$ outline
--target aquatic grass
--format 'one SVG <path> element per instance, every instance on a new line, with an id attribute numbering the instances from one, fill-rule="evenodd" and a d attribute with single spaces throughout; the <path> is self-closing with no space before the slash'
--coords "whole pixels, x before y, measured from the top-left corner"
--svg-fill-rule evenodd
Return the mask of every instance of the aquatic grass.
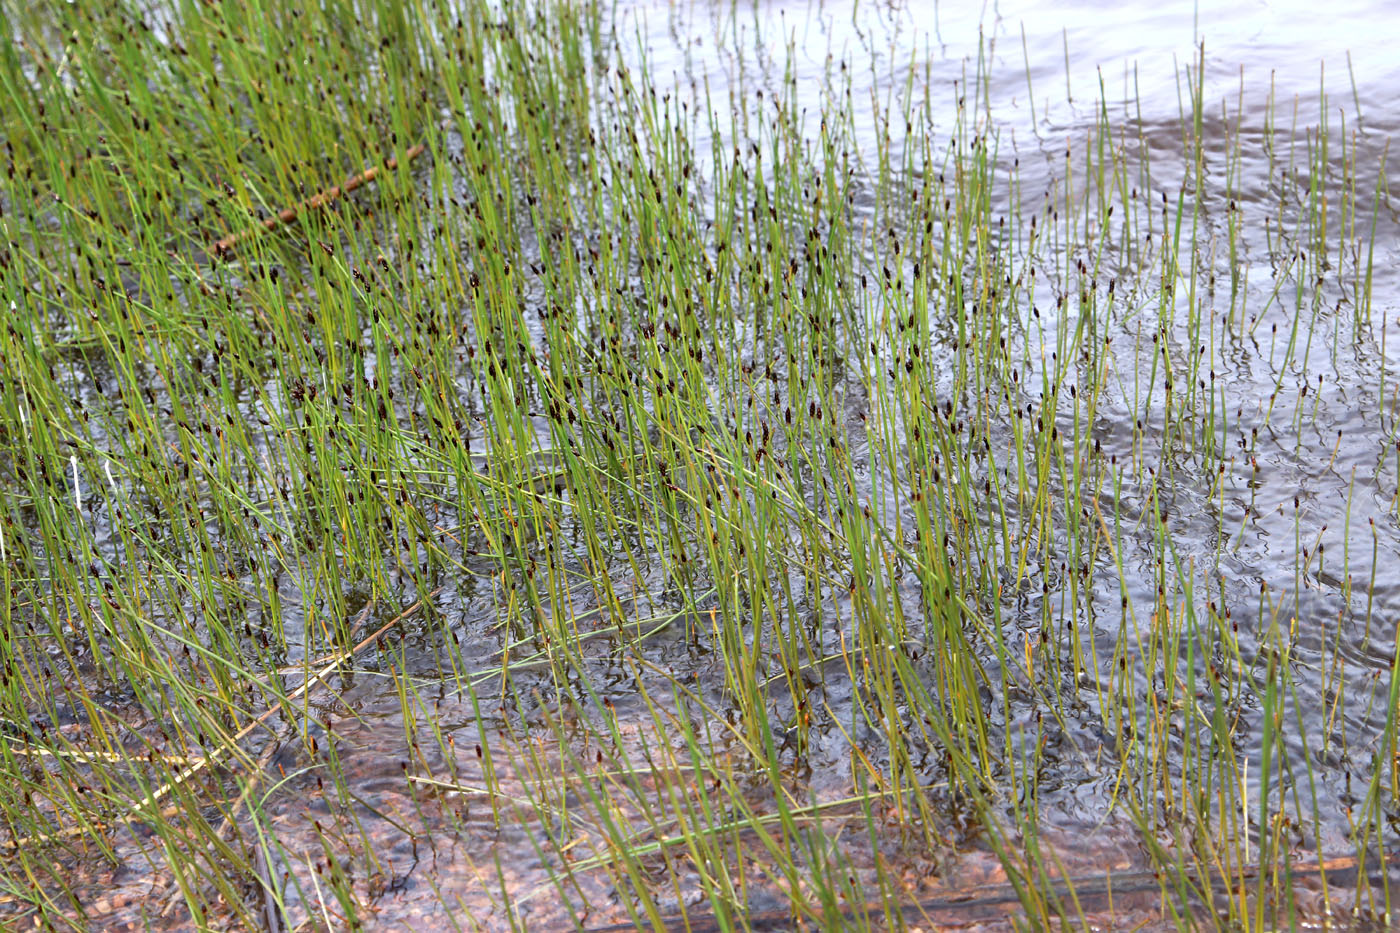
<path id="1" fill-rule="evenodd" d="M 1058 773 L 1094 783 L 1100 827 L 1130 835 L 1157 876 L 1165 924 L 1261 928 L 1295 919 L 1291 871 L 1348 847 L 1384 865 L 1395 786 L 1394 665 L 1353 678 L 1383 621 L 1374 604 L 1396 513 L 1369 515 L 1370 554 L 1352 551 L 1360 492 L 1278 478 L 1295 461 L 1324 476 L 1348 460 L 1333 407 L 1365 381 L 1347 368 L 1375 353 L 1370 303 L 1386 176 L 1363 198 L 1357 175 L 1375 148 L 1354 125 L 1281 123 L 1207 106 L 1204 51 L 1184 75 L 1179 126 L 1164 134 L 1106 98 L 1070 139 L 1027 145 L 999 129 L 986 46 L 944 110 L 917 62 L 854 105 L 850 60 L 829 62 L 819 111 L 807 107 L 791 48 L 748 56 L 736 9 L 715 27 L 744 63 L 726 94 L 649 73 L 594 4 L 508 3 L 497 8 L 363 3 L 300 12 L 200 7 L 29 10 L 5 59 L 7 192 L 0 289 L 15 311 L 0 339 L 0 467 L 14 490 L 0 517 L 5 717 L 24 737 L 4 753 L 0 812 L 20 866 L 4 883 L 55 924 L 94 899 L 52 865 L 162 865 L 191 925 L 349 923 L 393 896 L 385 839 L 455 847 L 485 888 L 432 884 L 463 926 L 591 925 L 599 917 L 657 928 L 700 915 L 742 929 L 765 897 L 812 925 L 903 926 L 930 876 L 990 850 L 1026 915 L 1041 924 L 1089 924 L 1097 907 L 1084 865 L 1045 833 L 1066 804 Z M 331 727 L 344 713 L 401 734 L 359 740 L 403 767 L 404 810 L 374 803 L 370 755 Z M 530 845 L 503 852 L 450 802 L 463 799 Z M 1262 534 L 1291 548 L 1286 574 L 1260 556 Z M 1269 156 L 1266 181 L 1244 151 L 1257 134 Z M 263 770 L 297 761 L 253 803 Z"/>

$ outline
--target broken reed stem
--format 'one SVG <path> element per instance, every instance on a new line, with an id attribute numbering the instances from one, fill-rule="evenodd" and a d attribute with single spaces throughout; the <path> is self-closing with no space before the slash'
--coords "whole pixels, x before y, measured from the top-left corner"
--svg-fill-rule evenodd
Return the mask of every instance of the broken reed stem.
<path id="1" fill-rule="evenodd" d="M 372 166 L 348 178 L 343 184 L 326 189 L 292 207 L 285 208 L 274 216 L 264 219 L 259 226 L 221 238 L 212 247 L 213 255 L 222 257 L 233 250 L 238 244 L 261 233 L 273 230 L 280 225 L 293 223 L 304 212 L 322 208 L 332 203 L 340 197 L 353 191 L 375 179 L 381 171 L 380 166 Z M 424 151 L 426 145 L 419 143 L 408 149 L 404 156 L 405 163 L 410 162 Z M 398 167 L 399 159 L 391 155 L 382 168 L 392 171 Z"/>
<path id="2" fill-rule="evenodd" d="M 239 742 L 285 707 L 287 703 L 298 701 L 318 686 L 324 686 L 324 679 L 347 661 L 356 657 L 367 648 L 377 642 L 384 633 L 415 612 L 429 599 L 441 592 L 441 586 L 417 601 L 347 650 L 334 657 L 299 686 L 251 721 L 217 750 L 195 761 L 147 796 L 124 816 L 109 825 L 118 825 L 142 819 L 139 806 L 154 807 L 172 790 L 219 761 L 232 750 L 237 750 Z M 41 844 L 82 835 L 90 831 L 88 826 L 74 826 L 60 831 L 36 835 L 0 843 L 0 848 L 12 850 L 25 846 Z M 361 610 L 354 625 L 367 618 L 373 607 L 373 602 Z M 275 736 L 273 742 L 274 748 L 278 742 Z"/>

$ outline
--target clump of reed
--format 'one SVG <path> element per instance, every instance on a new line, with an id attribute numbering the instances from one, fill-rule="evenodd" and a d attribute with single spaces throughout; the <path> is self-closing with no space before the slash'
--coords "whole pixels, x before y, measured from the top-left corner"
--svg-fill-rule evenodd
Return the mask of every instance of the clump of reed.
<path id="1" fill-rule="evenodd" d="M 58 927 L 185 917 L 198 928 L 353 928 L 408 898 L 426 898 L 461 927 L 706 923 L 741 928 L 777 914 L 819 928 L 900 926 L 961 911 L 959 872 L 989 852 L 1001 887 L 979 892 L 1041 926 L 1112 916 L 1112 877 L 1054 830 L 1089 804 L 1103 846 L 1137 853 L 1112 869 L 1170 925 L 1270 929 L 1307 918 L 1302 882 L 1319 878 L 1327 904 L 1384 915 L 1397 793 L 1395 646 L 1377 600 L 1397 548 L 1396 439 L 1384 322 L 1372 304 L 1378 238 L 1394 235 L 1383 155 L 1354 125 L 1279 126 L 1272 99 L 1262 130 L 1203 96 L 1203 60 L 1184 76 L 1181 125 L 1167 134 L 1109 110 L 1064 146 L 1017 147 L 997 126 L 984 59 L 948 111 L 929 103 L 921 71 L 869 109 L 852 103 L 853 65 L 833 58 L 817 113 L 803 109 L 790 53 L 738 67 L 726 98 L 650 75 L 596 3 L 402 4 L 365 0 L 306 8 L 230 4 L 43 4 L 8 14 L 0 262 L 0 477 L 10 491 L 0 512 L 3 899 L 11 920 Z M 1262 167 L 1271 198 L 1242 197 Z"/>

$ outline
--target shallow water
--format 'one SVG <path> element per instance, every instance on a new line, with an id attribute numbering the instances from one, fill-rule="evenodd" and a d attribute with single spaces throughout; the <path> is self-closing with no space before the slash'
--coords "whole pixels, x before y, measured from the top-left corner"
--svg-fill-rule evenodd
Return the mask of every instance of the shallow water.
<path id="1" fill-rule="evenodd" d="M 1104 401 L 1090 438 L 1126 462 L 1146 450 L 1106 506 L 1129 520 L 1150 507 L 1149 490 L 1167 517 L 1175 557 L 1194 593 L 1175 592 L 1167 601 L 1233 620 L 1242 670 L 1262 678 L 1271 640 L 1283 632 L 1300 678 L 1287 710 L 1286 749 L 1302 769 L 1305 737 L 1319 819 L 1303 846 L 1322 855 L 1345 847 L 1354 780 L 1365 778 L 1385 716 L 1384 696 L 1348 704 L 1340 722 L 1333 717 L 1337 682 L 1364 696 L 1388 680 L 1400 603 L 1400 526 L 1396 522 L 1395 371 L 1400 364 L 1400 227 L 1381 171 L 1400 116 L 1400 28 L 1381 4 L 1253 3 L 1210 9 L 1170 2 L 1146 5 L 1029 2 L 986 4 L 792 4 L 620 3 L 618 34 L 644 38 L 647 68 L 660 87 L 717 101 L 745 94 L 757 108 L 781 92 L 782 45 L 792 43 L 796 98 L 813 124 L 833 69 L 852 68 L 860 141 L 873 161 L 881 144 L 881 111 L 906 86 L 938 112 L 953 112 L 980 60 L 989 62 L 989 97 L 977 101 L 1002 163 L 1015 162 L 1025 205 L 1065 185 L 1066 150 L 1081 150 L 1106 114 L 1127 153 L 1151 165 L 1142 176 L 1148 199 L 1177 201 L 1191 159 L 1182 123 L 1200 82 L 1208 179 L 1198 240 L 1216 245 L 1213 262 L 1196 272 L 1197 300 L 1210 315 L 1239 314 L 1250 326 L 1226 347 L 1214 349 L 1210 385 L 1230 417 L 1217 429 L 1225 474 L 1219 485 L 1202 485 L 1194 454 L 1152 428 L 1163 409 L 1126 391 Z M 1087 763 L 1101 747 L 1105 712 L 1091 699 L 1074 704 L 1039 783 L 1046 824 L 1109 851 L 1125 839 L 1103 817 L 1117 778 L 1112 767 Z M 1101 560 L 1093 575 L 1092 623 L 1104 679 L 1123 624 L 1144 625 L 1158 600 L 1151 532 L 1137 531 L 1121 542 L 1128 615 L 1120 609 L 1120 576 Z M 1283 181 L 1324 169 L 1320 186 L 1353 185 L 1358 249 L 1341 249 L 1325 281 L 1309 282 L 1298 269 L 1298 253 L 1315 247 L 1292 236 L 1304 210 Z M 1124 311 L 1108 340 L 1121 373 L 1149 368 L 1154 350 L 1133 323 L 1159 296 L 1138 291 L 1139 312 Z M 1044 592 L 1008 605 L 1006 622 L 1033 632 L 1067 583 L 1048 578 Z M 1262 697 L 1246 688 L 1232 702 L 1245 725 L 1236 736 L 1258 748 Z M 1280 366 L 1290 329 L 1301 317 L 1304 331 L 1292 360 Z M 1027 727 L 1038 713 L 1031 702 L 1007 728 Z M 1331 150 L 1325 163 L 1307 158 L 1323 141 L 1322 122 Z M 1174 313 L 1191 311 L 1183 272 Z M 1135 274 L 1131 257 L 1121 256 L 1117 276 L 1129 282 Z M 1010 188 L 996 193 L 1008 214 L 1016 208 Z M 1250 799 L 1262 791 L 1257 771 L 1250 771 Z M 1143 697 L 1154 691 L 1149 674 L 1138 674 Z M 1172 352 L 1188 365 L 1192 347 L 1179 344 Z M 1230 140 L 1239 140 L 1238 158 L 1224 159 Z M 1238 222 L 1233 263 L 1225 248 Z M 1356 308 L 1368 303 L 1369 319 L 1355 322 Z"/>
<path id="2" fill-rule="evenodd" d="M 797 97 L 814 124 L 829 76 L 850 69 L 860 145 L 873 163 L 883 138 L 882 113 L 905 87 L 950 117 L 985 58 L 991 94 L 977 101 L 983 132 L 996 137 L 1006 186 L 992 196 L 1023 224 L 1046 196 L 1090 204 L 1093 194 L 1065 174 L 1067 148 L 1076 164 L 1105 111 L 1128 158 L 1151 161 L 1140 177 L 1145 202 L 1175 201 L 1187 181 L 1188 145 L 1181 123 L 1197 74 L 1203 75 L 1208 182 L 1198 240 L 1218 244 L 1204 267 L 1181 274 L 1176 300 L 1162 303 L 1149 258 L 1107 249 L 1103 278 L 1121 282 L 1122 305 L 1106 336 L 1112 362 L 1122 374 L 1151 367 L 1157 314 L 1189 314 L 1189 280 L 1212 317 L 1228 312 L 1242 322 L 1229 346 L 1215 349 L 1211 385 L 1229 416 L 1216 430 L 1223 479 L 1203 476 L 1199 449 L 1161 429 L 1163 401 L 1140 398 L 1128 381 L 1106 396 L 1083 441 L 1119 458 L 1121 486 L 1085 495 L 1125 524 L 1118 551 L 1123 574 L 1101 553 L 1087 571 L 1032 563 L 1019 588 L 1001 593 L 1003 623 L 1030 651 L 1049 617 L 1057 639 L 1077 625 L 1086 645 L 1079 661 L 1098 678 L 1128 677 L 1144 703 L 1158 697 L 1144 646 L 1117 676 L 1112 664 L 1124 627 L 1146 626 L 1161 602 L 1233 622 L 1238 659 L 1211 658 L 1263 682 L 1271 645 L 1283 636 L 1298 675 L 1284 747 L 1301 762 L 1306 747 L 1319 820 L 1297 845 L 1317 857 L 1347 849 L 1347 809 L 1376 758 L 1400 601 L 1400 529 L 1396 514 L 1395 372 L 1400 369 L 1400 225 L 1386 197 L 1373 209 L 1384 153 L 1400 117 L 1400 32 L 1379 4 L 1330 5 L 1323 19 L 1302 4 L 1237 6 L 1219 13 L 1167 2 L 1133 13 L 1113 4 L 1005 4 L 807 5 L 620 2 L 614 20 L 624 54 L 641 35 L 651 76 L 700 108 L 705 93 L 725 111 L 732 91 L 755 109 L 781 92 L 785 43 L 792 43 Z M 377 924 L 434 928 L 433 913 L 445 896 L 483 925 L 504 926 L 505 912 L 481 881 L 497 863 L 532 924 L 567 924 L 568 916 L 546 900 L 551 876 L 522 825 L 500 826 L 463 792 L 417 800 L 401 765 L 485 784 L 475 747 L 516 727 L 548 736 L 551 716 L 603 719 L 574 683 L 581 708 L 499 711 L 500 683 L 478 682 L 489 713 L 480 718 L 459 691 L 442 687 L 439 624 L 412 623 L 397 650 L 370 663 L 416 673 L 422 693 L 405 709 L 391 680 L 371 670 L 336 685 L 358 716 L 340 721 L 348 801 L 383 859 L 378 882 L 363 882 Z M 1128 819 L 1104 816 L 1121 777 L 1110 754 L 1117 715 L 1148 728 L 1144 711 L 1109 710 L 1075 677 L 1067 644 L 1057 644 L 1054 667 L 1027 672 L 1020 695 L 990 706 L 993 723 L 1019 743 L 1045 742 L 1038 788 L 1047 844 L 1061 850 L 1070 874 L 1150 866 Z M 1306 209 L 1280 180 L 1312 171 L 1306 151 L 1324 117 L 1332 144 L 1328 183 L 1354 178 L 1357 234 L 1368 242 L 1319 287 L 1296 272 L 1298 218 Z M 828 713 L 795 769 L 820 801 L 848 794 L 852 739 L 834 726 L 853 719 L 851 680 L 837 669 L 807 696 Z M 482 576 L 437 579 L 436 612 L 484 672 L 501 658 L 504 595 Z M 638 671 L 611 640 L 599 639 L 586 656 L 588 680 L 607 696 L 633 750 L 662 743 L 637 695 Z M 644 654 L 723 710 L 722 669 L 695 637 L 708 623 L 687 617 L 647 640 Z M 915 885 L 943 894 L 1002 880 L 975 847 L 902 864 Z M 315 851 L 311 811 L 295 796 L 267 810 L 287 848 Z M 641 618 L 680 612 L 661 569 L 639 579 L 616 567 L 640 600 L 630 608 Z M 1244 686 L 1229 697 L 1240 745 L 1257 749 L 1264 728 L 1259 691 Z M 1138 520 L 1154 509 L 1164 514 L 1180 576 L 1163 598 L 1155 574 L 1162 547 Z M 458 760 L 414 747 L 403 733 L 435 720 L 455 739 Z M 1041 366 L 1057 335 L 1023 307 L 1027 363 Z M 285 579 L 282 597 L 294 663 L 306 608 L 297 581 Z M 896 511 L 906 506 L 869 459 L 862 492 Z M 542 667 L 515 674 L 516 695 L 555 691 L 557 671 Z M 1035 686 L 1063 697 L 1062 722 L 1045 729 Z M 853 386 L 841 409 L 854 437 L 869 402 Z M 112 516 L 96 515 L 96 542 L 119 561 Z M 1369 319 L 1353 323 L 1363 262 L 1370 265 Z M 1074 619 L 1056 614 L 1074 584 L 1093 593 Z M 624 916 L 601 881 L 594 891 L 604 921 Z M 1044 267 L 1048 290 L 1076 291 L 1075 276 Z M 1299 307 L 1305 326 L 1290 364 L 1280 366 Z M 753 909 L 781 906 L 755 877 Z M 1185 370 L 1195 349 L 1180 339 L 1168 351 Z M 1340 716 L 1331 705 L 1340 682 L 1354 691 Z M 289 749 L 275 763 L 290 774 L 306 762 Z M 577 525 L 559 529 L 558 540 L 579 554 Z M 916 580 L 903 595 L 911 618 L 921 611 Z M 868 877 L 875 859 L 857 847 L 851 862 Z M 74 366 L 73 379 L 106 378 L 100 367 Z M 701 136 L 702 145 L 723 152 L 737 140 Z M 405 604 L 419 594 L 407 575 L 397 578 Z M 838 618 L 850 618 L 838 592 L 825 594 Z M 595 610 L 590 593 L 578 593 L 575 616 Z M 1164 735 L 1167 756 L 1180 755 L 1180 735 Z M 994 682 L 1000 662 L 990 652 L 980 659 Z M 652 695 L 669 695 L 670 679 L 648 682 Z M 1249 771 L 1251 800 L 1264 789 L 1257 770 Z M 1224 249 L 1237 216 L 1236 261 Z M 411 844 L 416 835 L 437 841 L 430 854 Z M 517 776 L 504 790 L 524 795 L 527 781 Z M 952 369 L 957 353 L 944 347 L 939 364 Z M 1226 160 L 1233 139 L 1242 140 L 1238 162 Z"/>

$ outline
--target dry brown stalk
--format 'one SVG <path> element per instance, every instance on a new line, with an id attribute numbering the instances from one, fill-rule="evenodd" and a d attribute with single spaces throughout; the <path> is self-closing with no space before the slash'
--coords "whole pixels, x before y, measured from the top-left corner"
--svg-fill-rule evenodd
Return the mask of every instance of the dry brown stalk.
<path id="1" fill-rule="evenodd" d="M 284 224 L 290 224 L 305 212 L 322 208 L 332 203 L 339 198 L 374 180 L 382 169 L 378 166 L 372 166 L 348 178 L 343 184 L 326 189 L 292 207 L 285 208 L 273 216 L 263 220 L 259 226 L 221 238 L 212 247 L 213 255 L 221 257 L 227 255 L 240 243 L 264 232 L 271 231 Z M 410 162 L 425 150 L 425 144 L 419 143 L 408 149 L 404 156 L 404 163 Z M 392 171 L 399 166 L 398 157 L 390 157 L 382 168 Z"/>

